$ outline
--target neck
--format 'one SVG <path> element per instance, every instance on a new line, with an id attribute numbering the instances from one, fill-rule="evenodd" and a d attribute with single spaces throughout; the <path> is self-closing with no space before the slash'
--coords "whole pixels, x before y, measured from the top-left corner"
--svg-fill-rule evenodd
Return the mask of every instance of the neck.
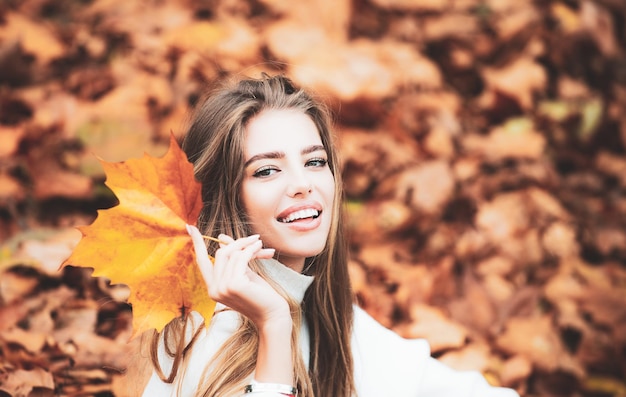
<path id="1" fill-rule="evenodd" d="M 278 254 L 275 259 L 277 260 L 294 271 L 301 274 L 304 269 L 305 258 L 296 257 L 282 256 Z"/>

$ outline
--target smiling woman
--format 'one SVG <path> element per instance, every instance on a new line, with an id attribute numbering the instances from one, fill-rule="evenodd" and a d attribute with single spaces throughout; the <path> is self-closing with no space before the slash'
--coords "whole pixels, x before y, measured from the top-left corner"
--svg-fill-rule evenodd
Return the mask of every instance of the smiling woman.
<path id="1" fill-rule="evenodd" d="M 243 394 L 262 396 L 346 397 L 415 396 L 480 396 L 505 397 L 518 396 L 513 390 L 491 387 L 477 372 L 455 372 L 431 358 L 426 340 L 406 340 L 380 325 L 354 304 L 347 269 L 348 254 L 342 212 L 343 189 L 328 112 L 322 105 L 286 78 L 264 76 L 259 79 L 243 80 L 215 91 L 197 106 L 183 145 L 198 180 L 202 182 L 203 207 L 198 224 L 203 235 L 218 236 L 220 243 L 210 242 L 207 247 L 199 230 L 189 225 L 198 263 L 211 298 L 219 303 L 208 328 L 202 326 L 203 320 L 195 313 L 170 323 L 152 344 L 152 359 L 155 371 L 144 391 L 144 396 L 239 396 Z M 215 256 L 214 264 L 209 260 L 206 249 Z"/>
<path id="2" fill-rule="evenodd" d="M 241 196 L 252 232 L 260 234 L 267 246 L 276 249 L 276 259 L 299 273 L 303 271 L 305 259 L 316 255 L 323 250 L 330 229 L 335 189 L 334 177 L 328 165 L 327 154 L 315 125 L 309 116 L 298 110 L 281 109 L 277 110 L 266 110 L 250 120 L 246 130 L 244 147 L 245 169 Z"/>

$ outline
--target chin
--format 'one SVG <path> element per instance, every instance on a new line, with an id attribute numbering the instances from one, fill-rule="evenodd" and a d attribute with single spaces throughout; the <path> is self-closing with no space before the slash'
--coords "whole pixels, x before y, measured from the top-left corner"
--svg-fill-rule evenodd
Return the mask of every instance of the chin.
<path id="1" fill-rule="evenodd" d="M 285 257 L 298 258 L 309 258 L 314 257 L 318 255 L 324 251 L 326 245 L 314 245 L 309 243 L 305 245 L 304 244 L 297 247 L 291 247 L 291 249 L 285 247 L 285 249 L 279 252 L 279 261 L 281 256 Z M 302 249 L 302 247 L 307 247 L 307 249 Z"/>

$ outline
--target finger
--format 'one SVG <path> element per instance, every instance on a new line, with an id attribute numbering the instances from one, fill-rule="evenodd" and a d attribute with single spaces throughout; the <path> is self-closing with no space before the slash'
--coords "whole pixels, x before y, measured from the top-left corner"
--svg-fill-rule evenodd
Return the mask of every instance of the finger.
<path id="1" fill-rule="evenodd" d="M 231 237 L 232 242 L 229 243 L 224 246 L 220 247 L 219 252 L 220 251 L 222 255 L 228 256 L 233 252 L 243 249 L 247 246 L 259 240 L 260 235 L 256 234 L 257 235 L 253 235 L 246 237 L 240 238 L 233 241 Z"/>
<path id="2" fill-rule="evenodd" d="M 258 234 L 235 240 L 229 238 L 232 242 L 218 249 L 218 250 L 215 254 L 215 270 L 220 276 L 224 276 L 227 269 L 232 269 L 239 261 L 239 254 L 245 249 L 251 246 L 257 247 L 255 251 L 261 248 Z M 245 261 L 244 266 L 247 265 L 247 261 Z M 232 272 L 228 271 L 230 275 Z"/>
<path id="3" fill-rule="evenodd" d="M 197 263 L 207 283 L 210 284 L 212 279 L 212 264 L 207 252 L 203 237 L 199 231 L 195 226 L 190 225 L 186 225 L 187 231 L 191 237 L 195 253 Z"/>
<path id="4" fill-rule="evenodd" d="M 275 253 L 275 249 L 271 248 L 263 248 L 258 251 L 254 257 L 258 259 L 270 259 L 274 257 Z"/>
<path id="5" fill-rule="evenodd" d="M 196 256 L 196 260 L 201 264 L 205 264 L 210 263 L 210 259 L 209 259 L 205 243 L 203 238 L 201 234 L 198 229 L 194 226 L 190 225 L 186 225 L 188 233 L 191 237 L 195 252 Z"/>
<path id="6" fill-rule="evenodd" d="M 227 235 L 222 233 L 218 235 L 218 240 L 220 240 L 220 247 L 223 247 L 235 241 L 231 236 Z"/>
<path id="7" fill-rule="evenodd" d="M 258 251 L 262 246 L 258 235 L 254 235 L 234 240 L 230 239 L 232 242 L 218 249 L 215 255 L 215 265 L 213 271 L 213 278 L 218 284 L 229 283 L 235 276 L 240 278 L 252 257 L 248 252 L 242 257 L 241 253 L 248 247 L 252 247 L 248 251 L 252 250 L 252 255 Z"/>
<path id="8" fill-rule="evenodd" d="M 257 240 L 249 245 L 243 249 L 232 254 L 226 269 L 225 270 L 225 276 L 233 279 L 236 277 L 244 277 L 246 269 L 249 267 L 249 263 L 259 250 L 261 249 L 262 245 L 261 241 Z"/>

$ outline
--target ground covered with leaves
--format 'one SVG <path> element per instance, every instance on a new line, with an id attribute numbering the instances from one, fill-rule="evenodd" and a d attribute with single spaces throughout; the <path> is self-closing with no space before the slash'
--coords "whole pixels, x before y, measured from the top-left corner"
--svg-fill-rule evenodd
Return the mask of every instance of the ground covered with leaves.
<path id="1" fill-rule="evenodd" d="M 115 206 L 116 199 L 103 184 L 104 174 L 97 156 L 111 162 L 165 153 L 171 132 L 180 137 L 187 111 L 214 79 L 233 74 L 284 73 L 318 93 L 335 111 L 347 192 L 352 257 L 350 265 L 355 292 L 361 305 L 379 321 L 404 336 L 429 338 L 435 356 L 454 368 L 480 370 L 491 383 L 513 387 L 526 396 L 626 396 L 626 6 L 622 0 L 319 0 L 301 3 L 283 0 L 2 0 L 0 8 L 0 396 L 134 396 L 140 379 L 126 371 L 128 355 L 141 354 L 136 340 L 128 345 L 132 320 L 128 288 L 91 277 L 88 269 L 58 268 L 81 237 L 73 227 L 93 222 L 97 209 Z"/>

